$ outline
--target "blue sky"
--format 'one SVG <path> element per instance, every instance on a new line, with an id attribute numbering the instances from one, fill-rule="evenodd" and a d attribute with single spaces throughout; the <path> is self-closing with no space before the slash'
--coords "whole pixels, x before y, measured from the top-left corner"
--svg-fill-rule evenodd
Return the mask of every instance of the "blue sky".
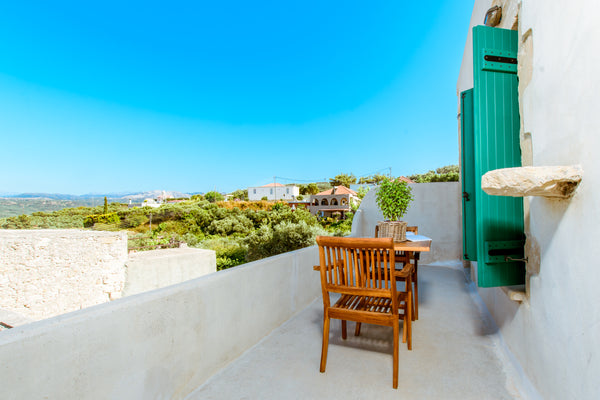
<path id="1" fill-rule="evenodd" d="M 151 190 L 173 190 L 185 192 L 226 191 L 269 183 L 275 176 L 299 180 L 324 180 L 342 172 L 359 176 L 392 168 L 393 175 L 411 175 L 458 162 L 456 83 L 466 37 L 473 1 L 410 2 L 406 1 L 223 1 L 215 2 L 194 1 L 6 2 L 0 14 L 0 126 L 1 137 L 0 192 L 94 193 Z"/>

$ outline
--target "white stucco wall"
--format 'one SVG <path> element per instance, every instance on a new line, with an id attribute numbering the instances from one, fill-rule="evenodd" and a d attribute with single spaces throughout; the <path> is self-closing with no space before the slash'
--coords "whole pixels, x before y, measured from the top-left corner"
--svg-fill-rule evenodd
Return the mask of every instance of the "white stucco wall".
<path id="1" fill-rule="evenodd" d="M 414 198 L 403 220 L 411 226 L 416 225 L 419 229 L 419 233 L 432 238 L 432 245 L 431 252 L 421 254 L 421 263 L 426 264 L 446 260 L 457 260 L 461 258 L 462 247 L 460 183 L 456 182 L 440 182 L 438 183 L 428 183 L 410 184 Z M 354 218 L 351 235 L 359 237 L 373 237 L 377 222 L 385 220 L 376 203 L 375 195 L 377 188 L 370 190 L 363 200 Z"/>
<path id="2" fill-rule="evenodd" d="M 176 249 L 164 249 L 135 253 L 131 253 L 125 265 L 125 282 L 122 295 L 127 296 L 179 283 L 215 272 L 216 272 L 216 253 L 212 250 L 188 248 L 178 248 Z"/>
<path id="3" fill-rule="evenodd" d="M 207 379 L 297 312 L 321 295 L 320 277 L 312 268 L 318 261 L 318 247 L 314 246 L 250 263 L 165 288 L 127 297 L 108 303 L 0 332 L 0 384 L 3 399 L 59 399 L 63 400 L 96 399 L 182 399 Z"/>
<path id="4" fill-rule="evenodd" d="M 579 165 L 584 169 L 583 181 L 572 199 L 560 200 L 535 197 L 525 198 L 528 268 L 533 274 L 529 281 L 528 298 L 523 304 L 513 303 L 501 289 L 478 289 L 495 319 L 506 344 L 542 397 L 550 399 L 600 399 L 600 269 L 600 247 L 595 245 L 600 229 L 596 215 L 600 205 L 600 159 L 596 152 L 600 148 L 599 77 L 600 53 L 595 50 L 600 42 L 600 20 L 596 1 L 582 0 L 575 3 L 523 0 L 519 17 L 520 64 L 531 62 L 531 71 L 520 71 L 520 105 L 522 109 L 522 138 L 531 134 L 531 163 L 536 166 Z M 476 1 L 476 8 L 487 9 L 491 1 Z M 529 34 L 531 47 L 527 49 L 522 45 Z M 506 3 L 514 8 L 519 2 L 511 0 Z M 459 79 L 459 88 L 465 80 L 462 75 Z"/>
<path id="5" fill-rule="evenodd" d="M 260 200 L 266 196 L 268 201 L 277 200 L 291 200 L 296 198 L 300 194 L 298 186 L 289 185 L 291 186 L 285 186 L 267 187 L 263 186 L 259 187 L 248 187 L 248 197 L 250 201 L 255 201 Z"/>

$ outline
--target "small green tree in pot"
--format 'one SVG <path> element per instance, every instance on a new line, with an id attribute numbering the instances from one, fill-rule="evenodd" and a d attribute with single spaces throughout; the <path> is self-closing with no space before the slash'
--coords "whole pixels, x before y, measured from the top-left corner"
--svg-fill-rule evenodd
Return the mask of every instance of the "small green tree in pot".
<path id="1" fill-rule="evenodd" d="M 414 198 L 412 194 L 412 188 L 407 185 L 407 183 L 399 178 L 395 179 L 388 178 L 381 182 L 376 194 L 376 201 L 386 221 L 378 223 L 379 227 L 379 237 L 392 237 L 396 241 L 402 241 L 406 240 L 406 231 L 407 223 L 400 220 L 405 214 L 411 202 Z"/>

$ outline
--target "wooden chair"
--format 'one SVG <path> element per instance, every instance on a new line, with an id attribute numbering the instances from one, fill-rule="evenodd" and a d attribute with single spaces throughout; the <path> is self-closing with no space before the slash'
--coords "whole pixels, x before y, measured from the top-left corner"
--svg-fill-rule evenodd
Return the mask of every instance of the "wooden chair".
<path id="1" fill-rule="evenodd" d="M 413 266 L 413 271 L 412 280 L 414 288 L 413 289 L 414 318 L 414 319 L 418 319 L 418 261 L 420 258 L 420 252 L 415 252 L 412 254 Z M 411 232 L 418 236 L 418 226 L 407 226 L 407 232 Z"/>
<path id="2" fill-rule="evenodd" d="M 420 252 L 414 252 L 411 257 L 403 252 L 396 252 L 396 263 L 403 265 L 413 260 L 414 262 L 412 277 L 413 286 L 412 291 L 413 299 L 412 303 L 413 307 L 412 313 L 413 321 L 418 319 L 418 261 L 420 256 Z M 407 226 L 407 232 L 411 232 L 418 235 L 418 226 Z M 377 224 L 375 227 L 375 238 L 379 237 L 378 236 L 379 231 L 379 227 Z M 397 281 L 405 281 L 401 277 L 397 277 Z"/>
<path id="3" fill-rule="evenodd" d="M 357 335 L 360 331 L 360 323 L 364 322 L 393 327 L 393 387 L 398 388 L 399 319 L 403 317 L 403 339 L 407 341 L 409 349 L 412 349 L 411 336 L 411 292 L 397 292 L 394 274 L 405 276 L 410 287 L 412 267 L 409 263 L 406 270 L 396 272 L 392 238 L 354 238 L 318 236 L 316 240 L 319 247 L 320 271 L 324 310 L 323 337 L 320 371 L 325 372 L 329 339 L 330 318 L 340 319 L 342 326 L 342 339 L 347 338 L 346 321 L 357 321 Z M 338 293 L 342 295 L 335 304 L 331 304 L 330 293 Z"/>

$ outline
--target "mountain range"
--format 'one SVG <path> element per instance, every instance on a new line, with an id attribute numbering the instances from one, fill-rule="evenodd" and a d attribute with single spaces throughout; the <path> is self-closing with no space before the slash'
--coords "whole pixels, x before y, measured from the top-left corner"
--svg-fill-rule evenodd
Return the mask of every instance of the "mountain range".
<path id="1" fill-rule="evenodd" d="M 122 200 L 126 201 L 130 199 L 135 201 L 139 200 L 143 200 L 147 198 L 156 198 L 163 195 L 163 190 L 152 190 L 154 191 L 136 192 L 106 193 L 94 193 L 79 195 L 48 193 L 0 193 L 0 198 L 40 199 L 63 200 L 82 200 L 102 198 L 106 197 L 111 200 Z M 175 198 L 182 198 L 191 197 L 191 195 L 196 193 L 189 194 L 175 191 L 164 191 L 165 195 Z"/>

